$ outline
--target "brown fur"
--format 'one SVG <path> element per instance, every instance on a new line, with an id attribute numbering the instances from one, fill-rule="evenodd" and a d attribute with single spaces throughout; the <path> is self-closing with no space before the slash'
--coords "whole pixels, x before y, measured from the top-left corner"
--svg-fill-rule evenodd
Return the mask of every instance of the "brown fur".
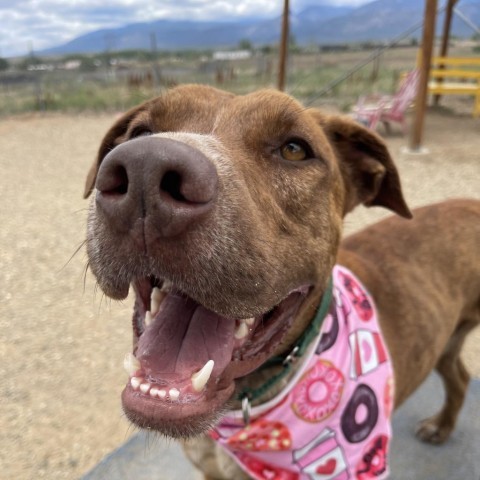
<path id="1" fill-rule="evenodd" d="M 273 91 L 263 91 L 244 96 L 237 96 L 211 88 L 190 85 L 177 88 L 128 112 L 110 129 L 100 147 L 98 158 L 88 175 L 85 196 L 92 191 L 99 166 L 107 153 L 117 145 L 129 139 L 135 129 L 147 129 L 154 132 L 187 132 L 213 136 L 218 140 L 212 157 L 219 173 L 220 188 L 214 211 L 196 227 L 171 244 L 146 231 L 146 244 L 151 260 L 147 266 L 128 235 L 113 235 L 92 204 L 89 222 L 88 247 L 90 264 L 103 290 L 113 297 L 122 297 L 129 278 L 118 278 L 119 265 L 132 275 L 144 273 L 150 268 L 164 268 L 163 256 L 177 259 L 170 271 L 185 291 L 203 305 L 221 314 L 243 318 L 267 311 L 281 300 L 292 288 L 307 283 L 314 287 L 302 306 L 292 326 L 269 356 L 285 353 L 309 323 L 322 296 L 333 264 L 339 263 L 351 269 L 363 282 L 375 300 L 384 334 L 392 357 L 396 384 L 396 406 L 400 405 L 435 367 L 444 380 L 447 396 L 442 412 L 419 425 L 418 437 L 432 443 L 444 442 L 453 428 L 470 378 L 458 356 L 465 337 L 480 321 L 480 201 L 457 200 L 415 210 L 413 220 L 390 218 L 349 237 L 340 245 L 342 218 L 358 204 L 383 206 L 406 218 L 412 217 L 402 195 L 398 173 L 383 141 L 375 134 L 345 118 L 325 115 L 317 110 L 307 110 L 289 96 Z M 186 444 L 186 452 L 210 479 L 247 478 L 203 436 Z M 278 153 L 279 146 L 292 139 L 301 139 L 311 146 L 315 159 L 294 163 L 283 159 Z M 261 375 L 272 374 L 264 371 L 252 373 L 237 381 L 237 385 L 259 383 Z M 187 139 L 190 144 L 208 156 L 210 149 Z M 194 285 L 187 279 L 196 276 Z"/>

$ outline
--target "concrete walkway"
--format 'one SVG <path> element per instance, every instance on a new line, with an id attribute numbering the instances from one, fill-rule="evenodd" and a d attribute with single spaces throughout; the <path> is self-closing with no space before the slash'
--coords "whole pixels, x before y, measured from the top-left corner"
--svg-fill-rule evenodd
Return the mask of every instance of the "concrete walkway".
<path id="1" fill-rule="evenodd" d="M 393 422 L 394 438 L 392 443 L 391 468 L 390 480 L 480 480 L 480 380 L 476 380 L 471 383 L 466 401 L 461 413 L 456 429 L 447 443 L 441 446 L 430 446 L 417 441 L 413 434 L 417 421 L 436 413 L 442 403 L 443 397 L 441 382 L 436 375 L 431 375 L 424 384 L 395 415 Z M 195 480 L 203 478 L 190 465 L 183 455 L 181 448 L 175 443 L 141 432 L 103 459 L 97 466 L 84 476 L 82 480 Z"/>

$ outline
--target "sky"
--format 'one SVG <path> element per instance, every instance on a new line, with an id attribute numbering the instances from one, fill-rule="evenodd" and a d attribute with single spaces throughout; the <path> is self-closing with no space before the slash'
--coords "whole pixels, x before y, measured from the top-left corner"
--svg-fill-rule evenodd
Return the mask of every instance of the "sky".
<path id="1" fill-rule="evenodd" d="M 85 33 L 104 28 L 113 28 L 136 22 L 145 22 L 162 19 L 229 20 L 242 18 L 261 17 L 272 17 L 280 14 L 283 4 L 282 0 L 99 0 L 0 0 L 0 57 L 8 57 L 27 54 L 31 50 L 38 50 L 59 45 Z M 322 3 L 334 5 L 348 5 L 359 6 L 373 0 L 291 0 L 290 4 L 292 11 L 299 11 L 307 6 Z"/>

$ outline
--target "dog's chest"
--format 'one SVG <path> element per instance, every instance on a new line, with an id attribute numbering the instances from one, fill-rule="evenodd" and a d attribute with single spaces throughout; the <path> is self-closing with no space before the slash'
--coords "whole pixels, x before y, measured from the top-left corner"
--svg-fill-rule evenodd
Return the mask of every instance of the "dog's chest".
<path id="1" fill-rule="evenodd" d="M 243 425 L 241 412 L 230 413 L 211 433 L 211 437 L 252 477 L 259 480 L 344 480 L 355 478 L 360 480 L 386 478 L 388 474 L 386 459 L 391 435 L 390 420 L 393 398 L 393 373 L 386 348 L 382 339 L 375 308 L 371 297 L 355 276 L 344 267 L 336 266 L 333 272 L 334 285 L 332 306 L 318 337 L 311 347 L 301 368 L 284 391 L 270 402 L 252 409 L 252 422 L 247 426 Z"/>

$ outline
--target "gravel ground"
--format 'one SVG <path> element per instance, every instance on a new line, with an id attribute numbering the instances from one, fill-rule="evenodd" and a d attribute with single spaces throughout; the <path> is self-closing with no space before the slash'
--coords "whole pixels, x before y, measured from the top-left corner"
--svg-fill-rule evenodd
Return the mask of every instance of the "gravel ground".
<path id="1" fill-rule="evenodd" d="M 113 115 L 92 116 L 32 115 L 0 121 L 0 188 L 3 204 L 0 210 L 0 326 L 2 333 L 0 344 L 0 425 L 0 477 L 7 479 L 73 479 L 86 472 L 111 450 L 127 439 L 132 431 L 121 413 L 119 396 L 125 379 L 121 360 L 130 347 L 130 300 L 120 303 L 107 301 L 96 289 L 90 274 L 84 274 L 86 260 L 83 248 L 74 255 L 84 238 L 87 202 L 81 199 L 84 178 L 102 136 L 114 119 Z M 412 207 L 452 197 L 480 197 L 480 120 L 473 120 L 467 115 L 453 116 L 444 111 L 429 112 L 425 143 L 429 150 L 429 154 L 416 156 L 401 152 L 407 140 L 395 134 L 387 139 L 400 169 L 407 200 Z M 346 227 L 349 233 L 385 215 L 382 210 L 361 208 L 347 219 Z M 470 337 L 464 354 L 471 372 L 480 377 L 480 330 Z"/>

